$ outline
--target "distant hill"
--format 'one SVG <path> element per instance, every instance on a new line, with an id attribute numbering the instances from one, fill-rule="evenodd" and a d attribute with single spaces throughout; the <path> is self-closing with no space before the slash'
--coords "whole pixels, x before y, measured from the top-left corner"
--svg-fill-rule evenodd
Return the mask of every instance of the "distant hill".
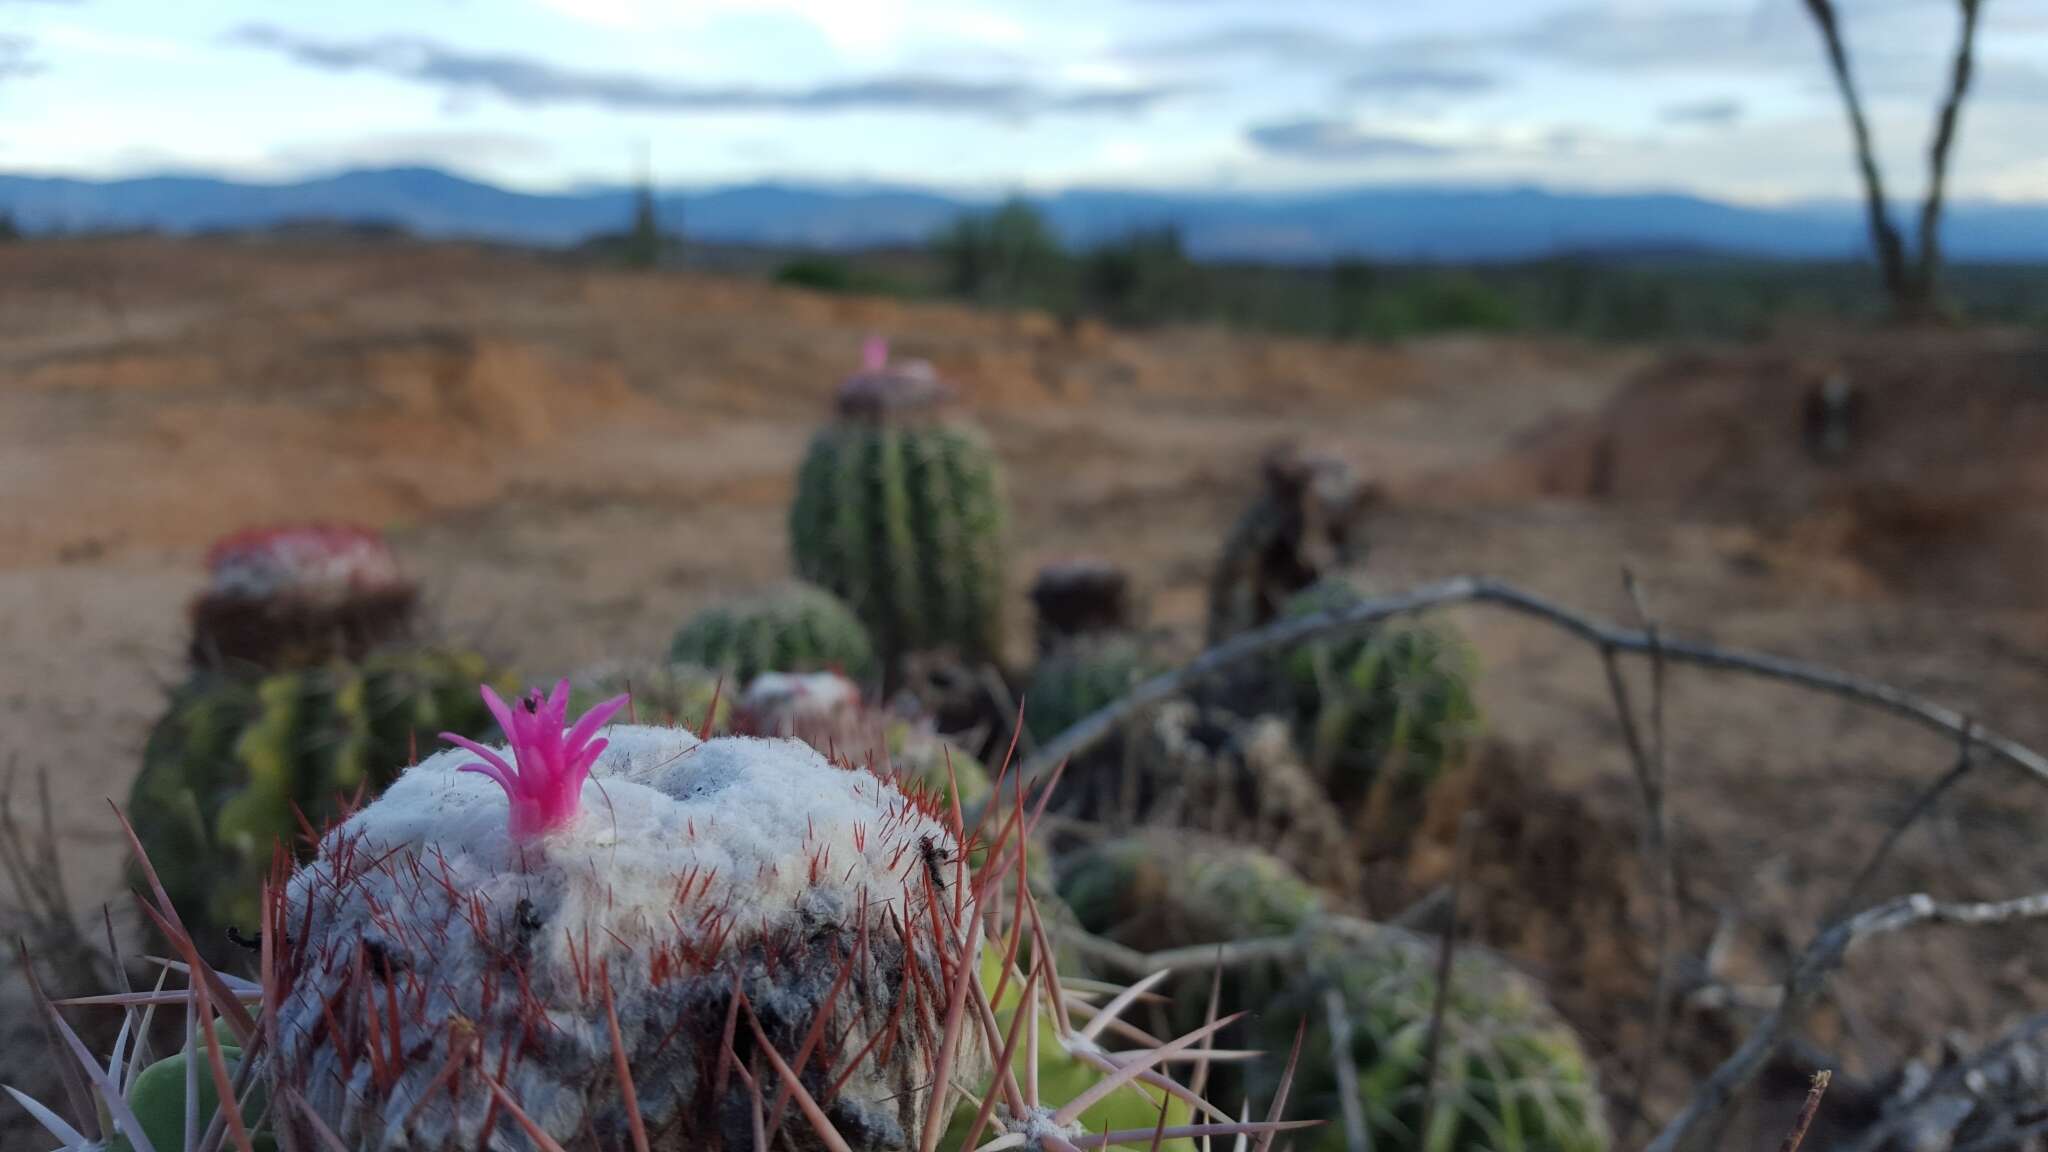
<path id="1" fill-rule="evenodd" d="M 1861 208 L 1850 202 L 1756 208 L 1673 194 L 1598 195 L 1515 188 L 1387 186 L 1301 194 L 1195 193 L 1071 190 L 1037 198 L 1055 227 L 1070 243 L 1089 244 L 1144 226 L 1178 224 L 1192 252 L 1205 258 L 1316 262 L 1347 255 L 1384 259 L 1495 261 L 1568 253 L 1712 252 L 1786 259 L 1850 259 L 1868 250 Z M 593 233 L 617 230 L 631 217 L 631 191 L 622 187 L 543 195 L 506 190 L 423 167 L 349 171 L 288 184 L 252 184 L 195 176 L 165 176 L 102 182 L 0 174 L 0 206 L 31 231 L 153 228 L 174 232 L 256 229 L 301 220 L 372 221 L 431 237 L 467 237 L 546 246 L 567 246 Z M 663 196 L 659 207 L 691 237 L 722 243 L 843 249 L 919 243 L 961 211 L 986 202 L 917 188 L 752 184 Z M 2048 262 L 2048 204 L 1964 203 L 1954 205 L 1945 237 L 1949 257 L 1964 261 Z"/>

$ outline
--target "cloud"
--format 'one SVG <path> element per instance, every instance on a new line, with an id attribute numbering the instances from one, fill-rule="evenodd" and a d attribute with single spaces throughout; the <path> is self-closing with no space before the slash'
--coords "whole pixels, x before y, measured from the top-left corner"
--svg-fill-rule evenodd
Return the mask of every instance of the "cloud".
<path id="1" fill-rule="evenodd" d="M 1746 113 L 1745 106 L 1738 100 L 1722 98 L 1669 104 L 1659 109 L 1659 117 L 1663 122 L 1673 124 L 1718 127 L 1732 125 L 1743 119 Z"/>
<path id="2" fill-rule="evenodd" d="M 370 135 L 348 139 L 293 143 L 273 151 L 271 159 L 292 168 L 351 166 L 398 166 L 418 164 L 443 165 L 447 164 L 486 165 L 544 160 L 552 154 L 552 147 L 541 138 L 508 132 L 468 131 L 410 131 Z"/>
<path id="3" fill-rule="evenodd" d="M 0 34 L 0 80 L 30 76 L 42 71 L 43 64 L 34 56 L 35 42 L 24 36 Z"/>
<path id="4" fill-rule="evenodd" d="M 1125 114 L 1142 111 L 1189 90 L 1181 85 L 1047 87 L 1020 80 L 958 78 L 916 74 L 885 75 L 798 88 L 681 84 L 628 73 L 565 68 L 525 55 L 465 52 L 425 38 L 387 37 L 364 41 L 324 41 L 271 25 L 251 24 L 232 32 L 231 42 L 273 51 L 307 67 L 339 72 L 369 71 L 465 93 L 487 93 L 517 104 L 536 106 L 567 103 L 594 104 L 621 110 L 655 112 L 914 111 L 1014 118 L 1046 113 Z"/>
<path id="5" fill-rule="evenodd" d="M 1368 130 L 1346 120 L 1306 118 L 1255 125 L 1246 130 L 1246 139 L 1255 147 L 1269 154 L 1312 161 L 1343 162 L 1447 157 L 1459 153 L 1459 148 L 1406 135 Z"/>
<path id="6" fill-rule="evenodd" d="M 1129 42 L 1118 47 L 1119 54 L 1135 59 L 1181 62 L 1203 62 L 1220 59 L 1257 59 L 1281 64 L 1337 67 L 1356 63 L 1365 48 L 1357 42 L 1322 30 L 1283 25 L 1239 25 L 1221 27 L 1186 36 Z"/>
<path id="7" fill-rule="evenodd" d="M 1497 73 L 1475 67 L 1388 64 L 1367 68 L 1353 73 L 1345 79 L 1345 87 L 1352 92 L 1397 95 L 1463 96 L 1484 93 L 1500 86 L 1502 79 Z"/>

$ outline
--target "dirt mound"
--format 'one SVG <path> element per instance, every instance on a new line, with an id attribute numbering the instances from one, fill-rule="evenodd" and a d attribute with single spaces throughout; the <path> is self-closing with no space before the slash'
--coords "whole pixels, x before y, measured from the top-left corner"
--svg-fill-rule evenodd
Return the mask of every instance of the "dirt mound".
<path id="1" fill-rule="evenodd" d="M 1973 331 L 1863 335 L 1851 343 L 1823 338 L 1759 348 L 1669 355 L 1643 372 L 1604 409 L 1587 417 L 1564 420 L 1534 434 L 1487 481 L 1497 495 L 1510 491 L 1668 507 L 1675 517 L 1752 525 L 1791 553 L 1839 553 L 1865 568 L 1888 592 L 1963 595 L 2000 606 L 2033 607 L 2045 601 L 2031 574 L 2048 562 L 2048 453 L 2048 341 L 2029 333 Z"/>

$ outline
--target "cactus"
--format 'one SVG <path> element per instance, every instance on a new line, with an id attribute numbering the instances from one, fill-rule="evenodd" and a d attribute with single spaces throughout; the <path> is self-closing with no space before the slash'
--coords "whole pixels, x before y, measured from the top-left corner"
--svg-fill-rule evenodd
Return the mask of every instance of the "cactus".
<path id="1" fill-rule="evenodd" d="M 980 432 L 953 413 L 949 390 L 920 362 L 888 366 L 885 355 L 871 355 L 868 369 L 845 382 L 839 390 L 836 419 L 814 437 L 801 467 L 790 522 L 792 553 L 799 576 L 840 596 L 867 626 L 893 686 L 906 654 L 945 648 L 972 664 L 1000 655 L 1004 512 L 994 455 Z"/>
<path id="2" fill-rule="evenodd" d="M 1286 721 L 1268 715 L 1243 720 L 1216 708 L 1204 708 L 1184 699 L 1161 704 L 1120 746 L 1086 758 L 1074 767 L 1066 794 L 1071 812 L 1095 821 L 1140 823 L 1199 832 L 1269 850 L 1319 885 L 1346 897 L 1362 888 L 1361 864 L 1352 835 L 1317 777 L 1303 764 Z"/>
<path id="3" fill-rule="evenodd" d="M 1258 849 L 1176 832 L 1155 831 L 1109 840 L 1063 857 L 1058 864 L 1057 892 L 1085 929 L 1141 950 L 1152 951 L 1234 939 L 1289 935 L 1321 913 L 1322 897 L 1284 862 Z"/>
<path id="4" fill-rule="evenodd" d="M 838 762 L 872 770 L 949 802 L 954 787 L 964 809 L 975 809 L 990 797 L 991 784 L 984 766 L 966 751 L 934 733 L 928 723 L 869 707 L 852 681 L 831 673 L 796 675 L 768 673 L 749 684 L 735 712 L 735 731 L 749 735 L 799 739 Z"/>
<path id="5" fill-rule="evenodd" d="M 186 1099 L 188 1076 L 195 1091 L 194 1128 L 204 1133 L 218 1109 L 219 1093 L 202 1054 L 191 1051 L 180 1051 L 148 1065 L 136 1074 L 127 1092 L 127 1101 L 151 1149 L 172 1150 L 184 1147 Z M 245 1117 L 262 1115 L 268 1103 L 267 1087 L 260 1078 L 253 1080 L 243 1106 Z M 215 1030 L 226 1070 L 232 1075 L 242 1059 L 242 1048 L 216 1026 Z M 270 1129 L 260 1127 L 251 1132 L 254 1152 L 273 1152 L 277 1145 Z M 109 1152 L 132 1152 L 133 1142 L 117 1131 L 108 1142 Z M 201 1066 L 188 1073 L 188 1066 L 195 1062 Z"/>
<path id="6" fill-rule="evenodd" d="M 90 999 L 128 1014 L 110 1054 L 94 1054 L 30 981 L 55 1054 L 87 1071 L 63 1110 L 6 1090 L 68 1152 L 98 1152 L 123 1134 L 167 1152 L 222 1145 L 442 1152 L 479 1147 L 765 1147 L 883 1152 L 931 1146 L 952 1121 L 966 1129 L 949 1148 L 1117 1145 L 1267 1136 L 1302 1125 L 1246 1122 L 1168 1082 L 1171 1057 L 1232 1023 L 1220 1020 L 1164 1045 L 1121 1020 L 1139 1000 L 1067 993 L 1059 976 L 1021 949 L 1011 927 L 1040 922 L 1013 819 L 982 845 L 993 864 L 970 873 L 959 833 L 938 807 L 857 766 L 833 765 L 796 740 L 698 737 L 682 729 L 607 724 L 628 702 L 614 696 L 570 723 L 568 682 L 510 705 L 486 687 L 482 700 L 510 740 L 499 747 L 443 732 L 457 747 L 406 770 L 383 795 L 322 835 L 314 859 L 287 874 L 281 857 L 261 910 L 259 983 L 224 977 L 207 963 L 157 887 L 147 852 L 144 903 L 176 953 L 194 961 L 147 990 Z M 180 1002 L 202 1047 L 144 1073 L 139 1008 Z M 249 1084 L 205 1118 L 200 1078 Z M 991 1067 L 998 1048 L 1037 1063 Z M 1030 1020 L 1050 1022 L 1025 1046 L 1014 1043 Z M 990 914 L 993 891 L 1016 897 Z M 1161 1118 L 1179 1130 L 1151 1140 Z"/>
<path id="7" fill-rule="evenodd" d="M 1314 642 L 1296 648 L 1282 659 L 1291 708 L 1308 763 L 1335 804 L 1362 835 L 1379 835 L 1412 826 L 1422 809 L 1427 787 L 1447 770 L 1461 765 L 1471 753 L 1481 722 L 1473 692 L 1477 661 L 1460 635 L 1448 623 L 1399 619 L 1380 623 L 1362 636 Z M 1346 606 L 1361 598 L 1356 589 L 1341 580 L 1330 580 L 1305 591 L 1287 604 L 1288 615 L 1299 616 Z"/>
<path id="8" fill-rule="evenodd" d="M 763 673 L 837 672 L 859 683 L 867 683 L 874 672 L 874 657 L 867 633 L 857 618 L 837 597 L 816 587 L 798 584 L 755 598 L 708 608 L 696 614 L 675 634 L 670 651 L 671 663 L 696 665 L 721 673 L 738 686 L 748 684 Z"/>
<path id="9" fill-rule="evenodd" d="M 633 722 L 684 727 L 706 733 L 721 733 L 730 731 L 734 702 L 742 685 L 732 677 L 697 665 L 682 663 L 636 665 L 623 663 L 608 663 L 584 669 L 571 677 L 571 707 L 583 712 L 602 700 L 628 693 Z"/>
<path id="10" fill-rule="evenodd" d="M 1360 482 L 1340 459 L 1304 453 L 1288 444 L 1270 451 L 1262 463 L 1262 489 L 1226 536 L 1212 575 L 1206 641 L 1211 647 L 1242 631 L 1262 626 L 1278 618 L 1287 599 L 1347 565 L 1363 560 L 1364 546 L 1357 522 L 1375 491 Z"/>
<path id="11" fill-rule="evenodd" d="M 343 525 L 311 524 L 276 526 L 223 538 L 208 553 L 209 584 L 191 606 L 190 660 L 195 669 L 253 674 L 321 664 L 337 658 L 357 660 L 378 647 L 406 637 L 414 628 L 418 591 L 402 574 L 384 538 L 369 529 Z"/>
<path id="12" fill-rule="evenodd" d="M 1476 1148 L 1515 1152 L 1605 1152 L 1610 1140 L 1593 1066 L 1572 1029 L 1555 1014 L 1534 984 L 1482 950 L 1460 949 L 1455 960 L 1432 1088 L 1425 1086 L 1428 1042 L 1440 949 L 1432 942 L 1363 922 L 1334 918 L 1310 931 L 1304 946 L 1305 963 L 1287 992 L 1274 1002 L 1265 1042 L 1284 1045 L 1292 1041 L 1298 1012 L 1310 1021 L 1295 1093 L 1305 1115 L 1335 1117 L 1341 1113 L 1327 1005 L 1331 991 L 1341 1000 L 1362 1113 L 1375 1149 L 1387 1152 L 1448 1152 Z M 1341 1124 L 1312 1133 L 1306 1146 L 1324 1152 L 1340 1152 L 1348 1145 Z M 1426 1093 L 1435 1096 L 1427 1122 L 1423 1116 Z"/>
<path id="13" fill-rule="evenodd" d="M 602 703 L 565 733 L 567 685 L 514 706 L 489 698 L 511 742 L 496 749 L 471 742 L 422 762 L 323 842 L 318 858 L 292 878 L 277 922 L 296 926 L 287 977 L 298 991 L 278 1009 L 280 1077 L 305 1095 L 310 1112 L 351 1145 L 441 1149 L 481 1147 L 497 1110 L 491 1091 L 435 1092 L 444 1069 L 472 1063 L 509 1086 L 526 1122 L 562 1143 L 593 1133 L 600 1147 L 623 1143 L 636 1123 L 677 1147 L 752 1147 L 753 1105 L 734 1064 L 770 1096 L 780 1082 L 762 1052 L 769 1045 L 854 1149 L 915 1147 L 927 1117 L 932 1070 L 940 1063 L 945 969 L 974 938 L 941 900 L 928 899 L 926 855 L 958 852 L 937 811 L 864 770 L 838 768 L 798 741 L 732 737 L 701 742 L 685 729 L 602 725 L 625 701 Z M 372 1011 L 335 1016 L 334 1004 L 381 1003 L 384 983 L 419 991 L 379 1021 Z M 979 1044 L 945 1051 L 962 1080 L 979 1078 L 988 1061 Z M 628 1120 L 614 1069 L 631 1068 L 639 1118 Z M 783 1131 L 799 1149 L 823 1146 L 795 1117 Z M 805 1061 L 806 1035 L 828 1044 Z"/>
<path id="14" fill-rule="evenodd" d="M 1128 635 L 1109 634 L 1068 639 L 1043 656 L 1033 670 L 1025 692 L 1025 724 L 1035 741 L 1046 742 L 1097 710 L 1127 695 L 1132 689 L 1159 669 L 1140 640 Z"/>
<path id="15" fill-rule="evenodd" d="M 490 720 L 475 697 L 474 684 L 491 674 L 486 660 L 470 653 L 421 651 L 372 654 L 365 662 L 283 671 L 256 680 L 213 674 L 197 675 L 174 694 L 167 712 L 150 735 L 128 806 L 139 837 L 158 865 L 164 884 L 204 947 L 221 956 L 226 927 L 256 924 L 260 889 L 276 844 L 297 845 L 304 833 L 300 815 L 316 829 L 339 812 L 346 798 L 375 796 L 438 730 L 482 731 Z"/>

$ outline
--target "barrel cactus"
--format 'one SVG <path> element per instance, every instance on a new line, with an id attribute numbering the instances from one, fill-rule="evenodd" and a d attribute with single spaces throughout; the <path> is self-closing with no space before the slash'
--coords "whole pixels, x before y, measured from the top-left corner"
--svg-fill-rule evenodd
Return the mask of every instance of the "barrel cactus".
<path id="1" fill-rule="evenodd" d="M 830 593 L 810 585 L 796 584 L 764 595 L 706 609 L 696 614 L 675 634 L 670 651 L 671 662 L 715 669 L 739 685 L 749 684 L 762 673 L 838 672 L 858 683 L 868 683 L 875 671 L 872 647 L 865 628 L 846 605 Z"/>
<path id="2" fill-rule="evenodd" d="M 208 553 L 208 585 L 191 606 L 190 660 L 196 669 L 254 674 L 281 669 L 316 665 L 336 658 L 359 659 L 373 649 L 408 635 L 415 626 L 418 588 L 403 575 L 384 537 L 368 528 L 334 524 L 297 524 L 268 527 L 223 538 Z"/>
<path id="3" fill-rule="evenodd" d="M 1025 725 L 1036 741 L 1049 741 L 1075 723 L 1125 695 L 1160 669 L 1139 637 L 1115 633 L 1067 639 L 1042 657 L 1032 671 L 1025 693 Z"/>
<path id="4" fill-rule="evenodd" d="M 988 1057 L 979 1043 L 945 1044 L 948 971 L 977 965 L 976 937 L 948 900 L 930 898 L 928 857 L 949 858 L 959 847 L 937 809 L 868 772 L 835 766 L 800 741 L 731 737 L 702 741 L 685 729 L 605 724 L 626 701 L 608 700 L 568 727 L 566 684 L 512 705 L 488 699 L 510 741 L 496 748 L 469 741 L 420 763 L 323 841 L 317 858 L 292 877 L 276 922 L 293 926 L 277 1020 L 278 1079 L 305 1097 L 306 1111 L 354 1148 L 466 1149 L 488 1144 L 494 1124 L 607 1147 L 627 1145 L 631 1129 L 660 1133 L 663 1147 L 753 1147 L 756 1111 L 746 1081 L 773 1100 L 780 1084 L 771 1051 L 852 1149 L 914 1148 L 934 1114 L 930 1086 L 940 1064 L 962 1081 L 980 1077 Z M 786 1142 L 799 1149 L 826 1147 L 783 1092 Z"/>
<path id="5" fill-rule="evenodd" d="M 982 434 L 957 414 L 950 391 L 923 362 L 889 364 L 885 352 L 871 351 L 867 367 L 839 387 L 836 418 L 813 438 L 801 467 L 789 523 L 795 568 L 801 577 L 840 596 L 867 626 L 892 684 L 906 653 L 943 648 L 972 664 L 1000 655 L 1004 512 L 995 457 Z"/>
<path id="6" fill-rule="evenodd" d="M 375 797 L 442 728 L 474 733 L 488 727 L 490 718 L 476 698 L 475 685 L 493 674 L 485 658 L 465 652 L 420 650 L 375 653 L 359 664 L 342 663 L 277 672 L 259 679 L 213 674 L 198 674 L 174 693 L 167 712 L 150 734 L 128 807 L 138 834 L 157 865 L 167 890 L 202 944 L 222 955 L 227 927 L 253 928 L 257 921 L 260 891 L 277 843 L 292 848 L 355 800 Z"/>
<path id="7" fill-rule="evenodd" d="M 1322 897 L 1285 863 L 1263 851 L 1222 841 L 1154 830 L 1103 842 L 1064 856 L 1058 863 L 1057 891 L 1085 929 L 1147 952 L 1234 939 L 1290 935 L 1321 912 Z"/>
<path id="8" fill-rule="evenodd" d="M 1275 1000 L 1266 1043 L 1291 1043 L 1297 1018 L 1310 1020 L 1295 1094 L 1305 1114 L 1334 1118 L 1342 1113 L 1330 1031 L 1329 993 L 1335 992 L 1348 1028 L 1359 1106 L 1374 1148 L 1394 1152 L 1458 1152 L 1467 1148 L 1508 1152 L 1606 1152 L 1610 1139 L 1595 1071 L 1576 1034 L 1550 1007 L 1535 984 L 1478 949 L 1462 949 L 1455 956 L 1433 1087 L 1425 1087 L 1428 1042 L 1440 948 L 1434 942 L 1347 918 L 1332 918 L 1306 934 L 1303 966 L 1286 993 Z M 1311 1134 L 1307 1147 L 1326 1152 L 1340 1152 L 1348 1146 L 1341 1123 Z M 1424 1116 L 1427 1095 L 1435 1099 Z"/>
<path id="9" fill-rule="evenodd" d="M 1283 658 L 1286 685 L 1296 728 L 1309 763 L 1336 805 L 1362 835 L 1382 835 L 1410 827 L 1421 812 L 1429 784 L 1470 757 L 1479 730 L 1480 716 L 1474 695 L 1477 660 L 1459 633 L 1447 623 L 1403 618 L 1379 623 L 1361 636 L 1315 642 L 1297 647 Z M 1330 579 L 1290 600 L 1286 613 L 1295 617 L 1345 607 L 1361 597 L 1347 582 Z"/>

